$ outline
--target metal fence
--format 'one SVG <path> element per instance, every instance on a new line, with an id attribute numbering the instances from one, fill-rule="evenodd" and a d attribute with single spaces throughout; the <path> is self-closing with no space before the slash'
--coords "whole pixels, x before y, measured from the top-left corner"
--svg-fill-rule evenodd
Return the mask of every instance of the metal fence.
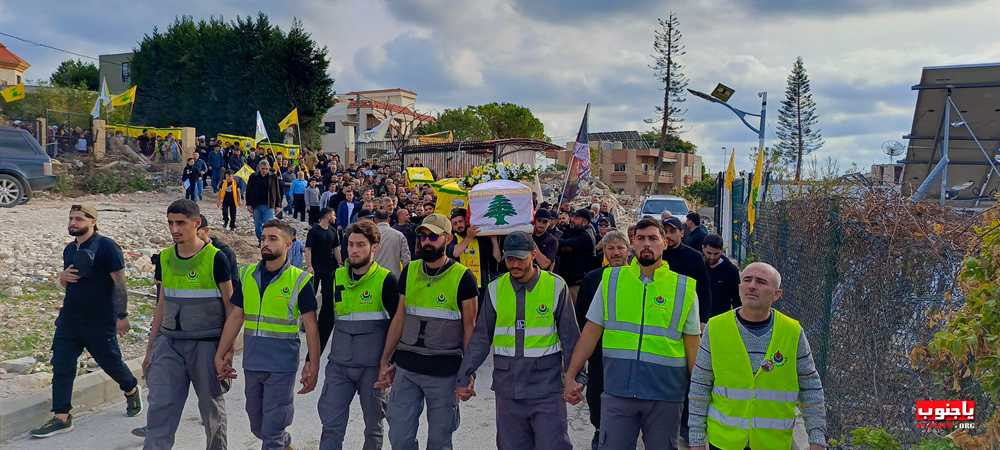
<path id="1" fill-rule="evenodd" d="M 761 209 L 755 231 L 750 240 L 747 259 L 768 262 L 781 271 L 784 296 L 775 307 L 800 321 L 810 342 L 826 393 L 829 436 L 837 438 L 860 426 L 882 426 L 911 446 L 921 437 L 914 425 L 916 399 L 949 399 L 953 394 L 934 378 L 911 367 L 909 356 L 915 346 L 926 344 L 934 332 L 927 317 L 935 311 L 958 309 L 963 297 L 955 281 L 969 244 L 976 238 L 966 231 L 951 233 L 931 230 L 931 223 L 969 224 L 976 218 L 949 210 L 928 211 L 924 205 L 914 205 L 892 192 L 811 188 L 799 193 L 778 192 L 782 187 L 772 185 L 765 198 L 781 200 L 766 202 Z M 978 411 L 992 411 L 988 398 L 972 390 Z M 971 393 L 963 389 L 963 398 Z"/>

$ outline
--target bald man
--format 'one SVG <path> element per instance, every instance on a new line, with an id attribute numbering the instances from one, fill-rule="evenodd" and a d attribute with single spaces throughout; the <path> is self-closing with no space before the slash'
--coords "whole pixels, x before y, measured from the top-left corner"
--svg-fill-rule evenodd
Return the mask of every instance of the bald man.
<path id="1" fill-rule="evenodd" d="M 742 306 L 710 319 L 703 333 L 689 392 L 689 447 L 693 450 L 714 449 L 788 449 L 793 447 L 793 432 L 797 407 L 801 410 L 809 438 L 810 450 L 826 448 L 826 425 L 824 392 L 805 334 L 797 321 L 771 307 L 782 295 L 780 273 L 770 264 L 757 262 L 749 265 L 741 273 L 739 289 Z"/>

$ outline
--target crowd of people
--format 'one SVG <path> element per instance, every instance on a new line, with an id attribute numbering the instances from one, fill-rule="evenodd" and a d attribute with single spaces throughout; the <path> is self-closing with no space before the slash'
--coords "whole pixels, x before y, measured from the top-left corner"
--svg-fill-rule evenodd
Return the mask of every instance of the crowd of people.
<path id="1" fill-rule="evenodd" d="M 682 438 L 690 448 L 790 448 L 797 407 L 801 411 L 812 449 L 826 447 L 823 389 L 799 323 L 771 308 L 781 296 L 781 275 L 771 266 L 757 262 L 740 271 L 723 253 L 723 239 L 707 232 L 698 214 L 644 218 L 627 228 L 606 202 L 596 201 L 583 208 L 536 201 L 532 231 L 485 237 L 462 207 L 438 212 L 435 191 L 427 185 L 407 186 L 398 172 L 372 165 L 345 165 L 335 156 L 297 163 L 254 151 L 246 155 L 207 141 L 185 165 L 186 199 L 174 201 L 165 213 L 174 244 L 157 255 L 155 279 L 159 296 L 143 370 L 149 388 L 147 426 L 137 430 L 148 449 L 171 449 L 189 387 L 195 388 L 209 450 L 227 448 L 225 394 L 236 375 L 232 348 L 241 328 L 244 334 L 243 373 L 251 430 L 266 450 L 290 448 L 296 378 L 304 394 L 316 388 L 322 355 L 330 348 L 317 412 L 322 424 L 321 449 L 342 449 L 352 400 L 359 397 L 363 416 L 365 449 L 381 449 L 385 435 L 394 450 L 415 450 L 421 413 L 427 410 L 427 449 L 451 449 L 460 403 L 476 396 L 476 371 L 492 353 L 498 449 L 570 449 L 566 403 L 588 402 L 595 449 L 634 449 L 641 434 L 647 449 L 675 449 Z M 127 291 L 122 289 L 121 249 L 97 232 L 97 208 L 82 204 L 70 209 L 70 235 L 60 279 L 68 291 L 54 342 L 53 418 L 31 434 L 41 438 L 71 429 L 69 367 L 86 347 L 118 382 L 127 400 L 127 416 L 143 409 L 134 376 L 121 366 L 114 334 L 128 330 Z M 222 240 L 212 239 L 199 202 L 210 185 L 224 214 L 221 230 L 234 227 L 243 206 L 252 216 L 262 258 L 240 267 Z M 102 327 L 80 327 L 80 301 L 101 303 Z M 304 241 L 298 240 L 291 220 L 311 224 Z M 255 170 L 245 184 L 233 174 L 243 163 Z M 302 332 L 306 343 L 305 363 L 299 361 Z M 79 256 L 84 248 L 97 258 Z"/>

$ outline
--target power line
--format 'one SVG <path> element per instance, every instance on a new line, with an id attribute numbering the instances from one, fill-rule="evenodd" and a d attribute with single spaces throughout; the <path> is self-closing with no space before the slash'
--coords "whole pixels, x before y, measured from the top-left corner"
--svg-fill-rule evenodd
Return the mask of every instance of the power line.
<path id="1" fill-rule="evenodd" d="M 26 43 L 50 49 L 69 54 L 98 61 L 99 61 L 99 58 L 71 51 L 56 47 L 46 44 L 37 42 L 7 33 L 3 32 L 0 32 L 0 35 L 6 36 Z"/>

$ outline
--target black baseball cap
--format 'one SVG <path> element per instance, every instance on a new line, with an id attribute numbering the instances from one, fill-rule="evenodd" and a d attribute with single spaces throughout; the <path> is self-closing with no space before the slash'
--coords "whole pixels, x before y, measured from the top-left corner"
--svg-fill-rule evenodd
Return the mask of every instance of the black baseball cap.
<path id="1" fill-rule="evenodd" d="M 372 219 L 373 217 L 373 213 L 371 210 L 367 209 L 361 209 L 359 212 L 357 217 L 360 219 L 363 218 Z"/>
<path id="2" fill-rule="evenodd" d="M 503 257 L 506 258 L 510 257 L 520 259 L 524 259 L 530 256 L 535 248 L 535 244 L 533 239 L 528 233 L 521 231 L 517 231 L 507 235 L 504 240 L 503 245 Z"/>
<path id="3" fill-rule="evenodd" d="M 207 218 L 207 217 L 202 214 L 200 214 L 201 223 L 199 227 L 197 228 L 200 229 L 205 228 L 209 226 L 209 222 Z"/>
<path id="4" fill-rule="evenodd" d="M 545 208 L 539 208 L 535 213 L 534 218 L 537 220 L 541 219 L 544 220 L 550 220 L 554 219 L 553 214 L 551 211 Z"/>
<path id="5" fill-rule="evenodd" d="M 662 221 L 662 223 L 665 227 L 668 226 L 672 227 L 678 230 L 683 230 L 683 225 L 679 218 L 673 216 L 669 218 Z"/>
<path id="6" fill-rule="evenodd" d="M 585 219 L 588 221 L 592 221 L 593 215 L 592 217 L 592 213 L 589 209 L 583 208 L 579 209 L 577 209 L 573 214 L 574 217 L 580 217 Z"/>

